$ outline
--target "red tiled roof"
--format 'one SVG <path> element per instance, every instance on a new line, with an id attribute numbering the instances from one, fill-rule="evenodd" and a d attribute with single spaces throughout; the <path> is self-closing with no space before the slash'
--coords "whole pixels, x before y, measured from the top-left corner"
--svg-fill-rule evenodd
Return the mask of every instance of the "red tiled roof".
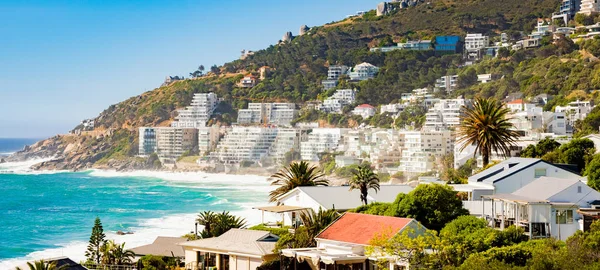
<path id="1" fill-rule="evenodd" d="M 525 102 L 521 99 L 516 99 L 516 100 L 506 103 L 508 104 L 522 104 Z"/>
<path id="2" fill-rule="evenodd" d="M 361 105 L 360 105 L 356 108 L 374 108 L 374 107 L 368 104 L 363 104 Z"/>
<path id="3" fill-rule="evenodd" d="M 365 245 L 369 245 L 372 239 L 389 234 L 390 238 L 402 230 L 402 229 L 414 219 L 408 218 L 403 218 L 383 216 L 371 215 L 347 212 L 318 235 L 314 238 L 350 243 Z"/>

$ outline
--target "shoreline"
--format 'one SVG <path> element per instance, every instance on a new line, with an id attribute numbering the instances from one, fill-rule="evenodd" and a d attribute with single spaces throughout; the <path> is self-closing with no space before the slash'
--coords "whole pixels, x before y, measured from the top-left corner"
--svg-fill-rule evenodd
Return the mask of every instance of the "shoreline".
<path id="1" fill-rule="evenodd" d="M 214 188 L 226 188 L 265 193 L 270 187 L 264 176 L 250 175 L 213 174 L 204 172 L 135 171 L 123 172 L 111 170 L 92 169 L 78 172 L 62 171 L 45 171 L 44 174 L 74 173 L 86 173 L 95 178 L 131 177 L 140 178 L 158 179 L 165 181 L 164 185 L 175 186 L 184 185 L 188 188 L 196 188 L 210 190 Z M 158 236 L 181 236 L 194 230 L 194 223 L 197 213 L 203 209 L 197 209 L 191 213 L 186 210 L 180 213 L 173 213 L 153 218 L 139 218 L 134 225 L 126 230 L 132 230 L 134 234 L 118 235 L 116 231 L 105 231 L 108 239 L 113 239 L 119 243 L 126 242 L 126 248 L 130 248 L 151 243 Z M 64 256 L 70 257 L 77 262 L 84 259 L 84 255 L 87 245 L 87 239 L 70 239 L 64 242 L 57 241 L 54 247 L 40 249 L 23 256 L 0 259 L 0 269 L 12 269 L 16 266 L 22 265 L 27 261 Z M 226 198 L 210 205 L 223 205 L 221 212 L 229 209 L 238 209 L 230 212 L 246 219 L 249 227 L 260 223 L 260 215 L 251 208 L 260 205 L 267 205 L 268 201 L 261 202 L 231 203 Z M 9 164 L 11 172 L 1 171 L 6 170 L 0 163 L 0 173 L 29 175 L 43 173 L 39 171 L 22 170 L 29 162 L 21 166 L 15 163 Z M 248 186 L 239 184 L 248 180 Z M 268 220 L 277 217 L 267 217 Z"/>

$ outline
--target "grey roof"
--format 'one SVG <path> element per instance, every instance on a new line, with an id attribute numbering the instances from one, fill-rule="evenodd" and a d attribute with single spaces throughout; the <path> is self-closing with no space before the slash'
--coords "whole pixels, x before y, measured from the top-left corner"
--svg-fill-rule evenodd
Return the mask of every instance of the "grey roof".
<path id="1" fill-rule="evenodd" d="M 527 203 L 545 203 L 543 204 L 550 203 L 546 200 L 540 200 L 532 197 L 516 195 L 511 193 L 506 194 L 485 195 L 482 197 L 497 199 L 497 200 L 512 201 Z"/>
<path id="2" fill-rule="evenodd" d="M 563 191 L 569 187 L 581 181 L 577 179 L 565 179 L 550 177 L 540 177 L 529 184 L 512 193 L 513 195 L 524 196 L 539 200 L 548 200 L 555 195 Z"/>
<path id="3" fill-rule="evenodd" d="M 139 256 L 148 255 L 166 256 L 171 257 L 171 256 L 180 257 L 185 257 L 183 247 L 178 244 L 187 240 L 186 238 L 180 237 L 166 237 L 158 236 L 152 244 L 137 247 L 129 249 Z"/>
<path id="4" fill-rule="evenodd" d="M 303 192 L 312 198 L 322 206 L 328 209 L 346 210 L 353 209 L 362 205 L 360 198 L 360 191 L 356 189 L 350 191 L 350 186 L 329 186 L 325 187 L 321 186 L 311 186 L 309 187 L 297 187 Z M 368 193 L 368 199 L 369 203 L 374 202 L 383 202 L 387 203 L 395 201 L 396 198 L 399 193 L 408 193 L 414 189 L 414 188 L 407 185 L 381 185 L 379 191 L 375 193 L 375 190 L 370 189 Z"/>
<path id="5" fill-rule="evenodd" d="M 278 239 L 278 237 L 266 231 L 239 229 L 231 229 L 219 237 L 209 238 L 181 243 L 179 245 L 186 247 L 190 247 L 215 251 L 225 253 L 238 253 L 258 256 L 262 256 L 274 254 L 273 250 Z"/>
<path id="6" fill-rule="evenodd" d="M 540 162 L 548 163 L 540 159 L 534 158 L 522 158 L 512 157 L 508 159 L 487 169 L 468 178 L 468 182 L 482 182 L 491 184 L 501 180 L 519 171 Z"/>
<path id="7" fill-rule="evenodd" d="M 56 263 L 56 268 L 65 267 L 66 270 L 89 270 L 80 264 L 75 262 L 69 258 L 64 256 L 62 257 L 50 258 L 44 259 L 45 262 L 50 263 Z M 19 266 L 22 269 L 29 269 L 28 265 L 24 264 L 25 265 Z"/>

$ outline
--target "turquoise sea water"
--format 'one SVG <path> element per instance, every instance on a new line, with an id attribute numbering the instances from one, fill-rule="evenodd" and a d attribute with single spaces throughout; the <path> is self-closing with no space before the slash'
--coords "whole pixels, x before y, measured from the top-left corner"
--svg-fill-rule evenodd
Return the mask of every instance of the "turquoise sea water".
<path id="1" fill-rule="evenodd" d="M 182 235 L 194 229 L 193 213 L 205 210 L 221 211 L 226 210 L 244 216 L 252 222 L 261 215 L 250 207 L 263 204 L 267 201 L 268 187 L 264 177 L 199 174 L 176 174 L 145 172 L 124 174 L 98 171 L 75 173 L 51 173 L 39 174 L 27 170 L 20 164 L 0 164 L 0 269 L 4 269 L 24 260 L 64 255 L 81 259 L 95 216 L 100 217 L 109 236 L 125 242 L 130 245 L 150 243 L 158 235 Z M 134 235 L 122 236 L 114 235 L 118 231 L 133 231 Z"/>

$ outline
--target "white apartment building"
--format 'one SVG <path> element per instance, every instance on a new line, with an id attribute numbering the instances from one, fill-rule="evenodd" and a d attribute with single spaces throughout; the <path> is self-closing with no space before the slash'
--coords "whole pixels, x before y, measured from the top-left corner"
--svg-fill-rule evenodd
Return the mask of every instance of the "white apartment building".
<path id="1" fill-rule="evenodd" d="M 246 127 L 233 127 L 224 137 L 219 143 L 213 155 L 219 162 L 227 164 L 237 164 L 243 161 L 259 162 L 267 158 L 277 136 L 277 128 Z"/>
<path id="2" fill-rule="evenodd" d="M 212 93 L 195 93 L 190 106 L 188 106 L 184 109 L 178 110 L 178 114 L 172 124 L 172 127 L 185 128 L 195 128 L 204 127 L 212 115 L 218 104 L 218 99 L 216 94 Z"/>
<path id="3" fill-rule="evenodd" d="M 531 135 L 537 133 L 552 133 L 556 135 L 569 135 L 572 131 L 568 129 L 566 118 L 564 112 L 551 112 L 543 111 L 543 108 L 539 107 L 535 107 L 524 111 L 519 111 L 512 114 L 510 122 L 514 125 L 515 130 L 523 131 L 527 135 Z"/>
<path id="4" fill-rule="evenodd" d="M 338 128 L 317 128 L 312 130 L 308 135 L 307 141 L 301 142 L 301 156 L 303 160 L 314 161 L 319 161 L 319 154 L 324 153 L 329 153 L 337 151 L 341 139 L 346 130 Z"/>
<path id="5" fill-rule="evenodd" d="M 581 13 L 589 16 L 589 15 L 600 12 L 600 1 L 598 0 L 581 0 L 581 7 L 578 13 Z"/>
<path id="6" fill-rule="evenodd" d="M 376 111 L 375 107 L 372 106 L 368 104 L 364 104 L 357 106 L 352 112 L 353 115 L 359 115 L 364 119 L 366 119 L 375 115 Z"/>
<path id="7" fill-rule="evenodd" d="M 350 80 L 357 81 L 367 80 L 375 77 L 379 70 L 379 68 L 369 63 L 365 62 L 355 66 L 351 72 L 349 73 L 350 79 Z"/>
<path id="8" fill-rule="evenodd" d="M 308 130 L 304 129 L 288 128 L 278 128 L 276 137 L 270 152 L 269 156 L 272 161 L 278 164 L 282 164 L 285 160 L 285 156 L 288 152 L 293 151 L 300 152 L 300 142 L 307 139 Z"/>
<path id="9" fill-rule="evenodd" d="M 141 127 L 139 130 L 139 154 L 145 156 L 156 153 L 163 162 L 174 163 L 177 158 L 181 157 L 184 152 L 197 150 L 198 140 L 198 129 L 194 128 L 159 127 Z"/>
<path id="10" fill-rule="evenodd" d="M 418 174 L 437 170 L 437 159 L 442 157 L 447 154 L 453 153 L 454 145 L 454 138 L 451 131 L 404 131 L 399 133 L 403 142 L 402 151 L 402 156 L 400 162 L 399 171 L 412 174 Z"/>
<path id="11" fill-rule="evenodd" d="M 400 162 L 402 155 L 402 147 L 400 135 L 397 131 L 389 129 L 389 130 L 374 131 L 370 137 L 370 141 L 372 148 L 369 158 L 370 162 L 378 169 L 397 167 Z"/>
<path id="12" fill-rule="evenodd" d="M 490 42 L 489 41 L 489 37 L 479 33 L 475 34 L 468 34 L 465 38 L 465 52 L 468 60 L 477 60 L 481 58 L 483 49 L 489 46 Z"/>
<path id="13" fill-rule="evenodd" d="M 219 127 L 215 126 L 211 127 L 204 127 L 198 128 L 198 150 L 201 155 L 206 155 L 211 152 L 215 149 L 219 141 L 221 135 L 221 131 Z"/>
<path id="14" fill-rule="evenodd" d="M 456 99 L 443 99 L 433 105 L 426 114 L 426 120 L 424 124 L 424 129 L 429 130 L 441 130 L 449 128 L 454 128 L 460 125 L 461 109 L 465 106 L 470 106 L 472 105 L 471 101 L 463 98 Z"/>
<path id="15" fill-rule="evenodd" d="M 449 75 L 447 76 L 443 76 L 439 79 L 436 80 L 435 87 L 436 91 L 445 91 L 449 93 L 450 93 L 457 87 L 458 75 Z"/>
<path id="16" fill-rule="evenodd" d="M 566 106 L 556 106 L 555 112 L 564 112 L 567 118 L 572 124 L 577 120 L 581 120 L 585 119 L 590 112 L 591 112 L 594 107 L 590 101 L 575 101 L 570 103 Z"/>
<path id="17" fill-rule="evenodd" d="M 352 89 L 341 89 L 335 91 L 334 95 L 326 99 L 323 103 L 320 108 L 322 111 L 329 112 L 341 113 L 344 106 L 349 105 L 355 102 L 356 96 L 356 90 Z"/>
<path id="18" fill-rule="evenodd" d="M 380 110 L 380 114 L 389 113 L 393 115 L 397 114 L 402 111 L 405 107 L 405 105 L 401 104 L 388 104 L 386 105 L 381 105 Z"/>
<path id="19" fill-rule="evenodd" d="M 347 74 L 349 69 L 347 66 L 343 65 L 334 65 L 329 67 L 327 79 L 322 81 L 322 84 L 325 90 L 331 89 L 336 87 L 338 85 L 338 81 L 340 77 L 341 76 Z"/>
<path id="20" fill-rule="evenodd" d="M 238 124 L 269 124 L 289 126 L 297 114 L 297 111 L 294 103 L 248 103 L 248 109 L 242 109 L 238 111 Z"/>

